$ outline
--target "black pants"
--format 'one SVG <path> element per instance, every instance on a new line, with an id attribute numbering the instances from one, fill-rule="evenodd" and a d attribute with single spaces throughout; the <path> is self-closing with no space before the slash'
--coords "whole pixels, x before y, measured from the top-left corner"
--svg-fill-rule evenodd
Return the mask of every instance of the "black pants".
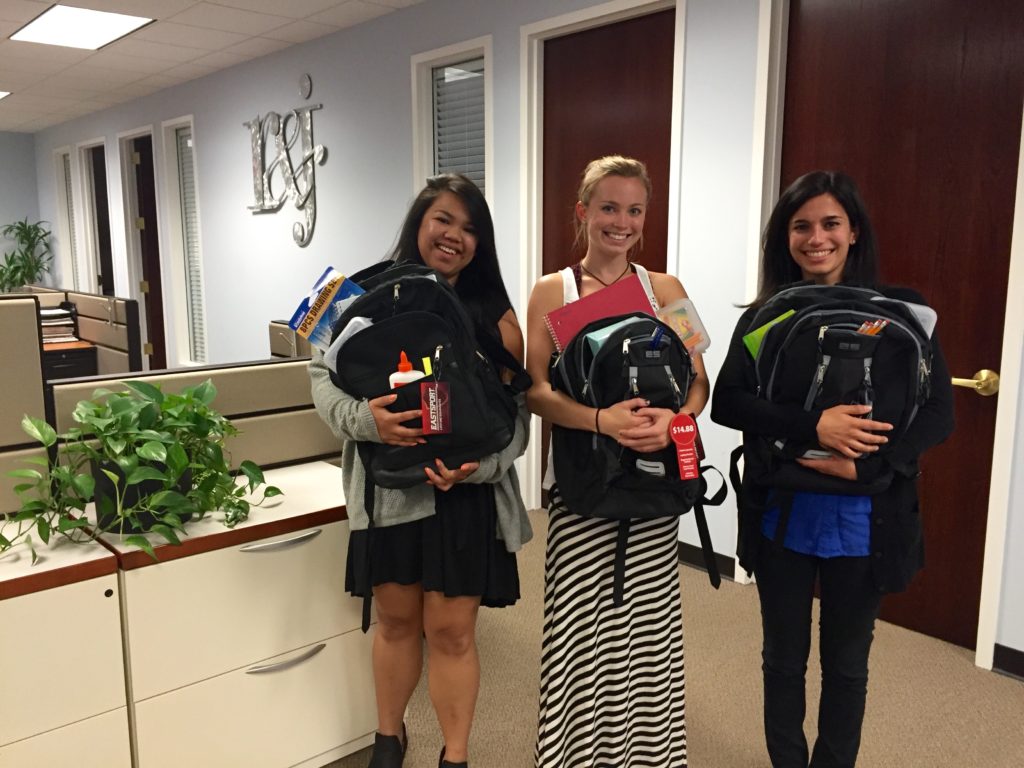
<path id="1" fill-rule="evenodd" d="M 818 719 L 818 736 L 809 765 L 813 768 L 853 768 L 858 753 L 866 696 L 869 653 L 881 597 L 874 584 L 869 557 L 818 558 L 778 548 L 764 538 L 758 557 L 756 579 L 761 604 L 763 633 L 764 721 L 768 751 L 774 768 L 808 768 L 808 746 L 803 730 L 805 711 L 805 676 L 811 641 L 811 618 L 815 581 L 820 579 L 820 650 L 822 673 L 822 688 Z"/>

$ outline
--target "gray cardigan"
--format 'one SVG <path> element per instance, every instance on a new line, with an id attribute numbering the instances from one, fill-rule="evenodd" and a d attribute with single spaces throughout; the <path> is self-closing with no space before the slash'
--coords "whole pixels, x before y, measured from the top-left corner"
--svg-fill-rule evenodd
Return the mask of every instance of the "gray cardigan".
<path id="1" fill-rule="evenodd" d="M 313 401 L 320 416 L 338 438 L 344 441 L 342 452 L 343 481 L 350 529 L 359 530 L 367 528 L 368 518 L 363 501 L 365 478 L 364 469 L 356 451 L 356 441 L 382 442 L 367 401 L 352 397 L 335 386 L 323 361 L 323 354 L 315 350 L 309 368 Z M 516 552 L 532 538 L 532 530 L 520 492 L 514 460 L 524 453 L 529 436 L 530 414 L 525 405 L 525 396 L 519 395 L 515 433 L 511 442 L 503 451 L 480 458 L 480 467 L 463 482 L 493 484 L 495 497 L 498 533 L 509 552 Z M 405 489 L 376 488 L 374 508 L 376 526 L 390 526 L 425 518 L 435 513 L 434 487 L 425 483 Z"/>

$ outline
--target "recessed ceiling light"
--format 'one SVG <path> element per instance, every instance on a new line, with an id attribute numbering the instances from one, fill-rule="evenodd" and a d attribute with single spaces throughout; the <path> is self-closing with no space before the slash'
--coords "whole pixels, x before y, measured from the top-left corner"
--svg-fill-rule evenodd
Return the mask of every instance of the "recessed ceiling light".
<path id="1" fill-rule="evenodd" d="M 115 13 L 91 10 L 60 5 L 55 5 L 12 35 L 11 40 L 96 50 L 119 38 L 124 36 L 149 23 L 152 19 Z"/>

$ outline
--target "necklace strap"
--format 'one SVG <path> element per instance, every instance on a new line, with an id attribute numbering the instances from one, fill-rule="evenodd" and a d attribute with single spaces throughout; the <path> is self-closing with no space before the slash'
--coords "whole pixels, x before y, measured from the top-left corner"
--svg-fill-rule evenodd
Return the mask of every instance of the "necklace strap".
<path id="1" fill-rule="evenodd" d="M 625 269 L 615 279 L 610 282 L 606 282 L 586 268 L 581 259 L 579 263 L 580 269 L 585 273 L 600 283 L 605 287 L 607 287 L 621 280 L 629 271 L 632 265 L 628 260 Z"/>

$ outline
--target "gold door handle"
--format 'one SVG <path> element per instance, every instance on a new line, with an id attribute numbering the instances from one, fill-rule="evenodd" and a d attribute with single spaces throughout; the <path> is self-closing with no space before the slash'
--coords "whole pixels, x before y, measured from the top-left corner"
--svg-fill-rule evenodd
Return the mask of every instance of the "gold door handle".
<path id="1" fill-rule="evenodd" d="M 970 388 L 980 395 L 985 396 L 995 395 L 999 389 L 999 376 L 997 372 L 986 369 L 982 369 L 974 374 L 974 378 L 962 378 L 952 377 L 952 385 Z"/>

